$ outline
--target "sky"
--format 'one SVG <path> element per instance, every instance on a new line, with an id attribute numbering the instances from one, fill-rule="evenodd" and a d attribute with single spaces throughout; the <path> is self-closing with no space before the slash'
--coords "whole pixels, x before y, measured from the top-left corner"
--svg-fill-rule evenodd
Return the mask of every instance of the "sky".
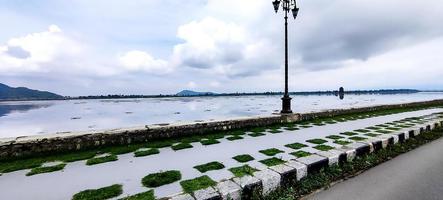
<path id="1" fill-rule="evenodd" d="M 0 0 L 0 82 L 15 87 L 21 86 L 49 91 L 68 96 L 118 94 L 173 94 L 185 89 L 200 91 L 227 92 L 253 92 L 282 91 L 284 86 L 284 16 L 282 12 L 275 14 L 271 0 L 129 0 L 125 1 L 117 0 Z M 296 20 L 289 18 L 289 91 L 335 90 L 342 86 L 346 89 L 380 89 L 384 88 L 443 89 L 443 0 L 388 0 L 297 0 L 300 11 Z"/>

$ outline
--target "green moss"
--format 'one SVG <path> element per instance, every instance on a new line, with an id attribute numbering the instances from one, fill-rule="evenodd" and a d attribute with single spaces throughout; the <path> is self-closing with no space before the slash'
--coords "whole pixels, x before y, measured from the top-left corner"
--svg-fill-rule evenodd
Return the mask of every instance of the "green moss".
<path id="1" fill-rule="evenodd" d="M 110 155 L 106 156 L 93 158 L 87 160 L 86 165 L 93 165 L 109 162 L 117 161 L 118 159 L 116 155 Z"/>
<path id="2" fill-rule="evenodd" d="M 391 133 L 392 133 L 392 131 L 384 130 L 378 130 L 374 132 L 386 134 Z"/>
<path id="3" fill-rule="evenodd" d="M 342 140 L 337 140 L 333 142 L 336 144 L 343 145 L 347 145 L 352 143 L 353 142 Z"/>
<path id="4" fill-rule="evenodd" d="M 368 127 L 365 129 L 376 130 L 380 130 L 381 128 L 382 127 L 378 127 L 372 126 L 374 127 Z"/>
<path id="5" fill-rule="evenodd" d="M 397 131 L 401 130 L 403 128 L 390 127 L 385 128 L 388 130 Z"/>
<path id="6" fill-rule="evenodd" d="M 119 199 L 120 200 L 154 200 L 156 199 L 154 194 L 154 190 L 149 190 L 149 191 L 137 194 L 123 198 Z"/>
<path id="7" fill-rule="evenodd" d="M 215 161 L 213 162 L 212 162 L 200 165 L 195 166 L 193 167 L 202 173 L 204 173 L 208 171 L 219 170 L 224 168 L 225 166 L 221 163 Z"/>
<path id="8" fill-rule="evenodd" d="M 281 133 L 284 132 L 278 129 L 272 129 L 268 132 L 275 134 L 277 133 Z"/>
<path id="9" fill-rule="evenodd" d="M 348 138 L 355 141 L 363 141 L 367 139 L 368 138 L 363 137 L 356 136 Z"/>
<path id="10" fill-rule="evenodd" d="M 345 133 L 341 133 L 339 134 L 350 136 L 358 135 L 358 133 L 350 132 L 343 132 Z"/>
<path id="11" fill-rule="evenodd" d="M 312 148 L 314 148 L 321 151 L 328 151 L 333 149 L 335 148 L 327 145 L 318 145 L 314 147 Z"/>
<path id="12" fill-rule="evenodd" d="M 257 169 L 253 168 L 248 165 L 243 165 L 243 166 L 231 168 L 228 170 L 231 171 L 234 175 L 234 176 L 238 177 L 242 177 L 248 175 L 252 176 L 254 172 L 258 171 Z"/>
<path id="13" fill-rule="evenodd" d="M 292 131 L 299 130 L 299 128 L 294 126 L 295 127 L 289 127 L 285 128 L 285 130 Z"/>
<path id="14" fill-rule="evenodd" d="M 375 137 L 379 136 L 379 134 L 371 133 L 366 133 L 368 134 L 363 134 L 370 137 Z"/>
<path id="15" fill-rule="evenodd" d="M 284 146 L 290 148 L 291 148 L 295 150 L 301 149 L 302 148 L 307 147 L 307 145 L 300 143 L 291 143 L 293 144 L 288 144 Z"/>
<path id="16" fill-rule="evenodd" d="M 250 132 L 257 133 L 262 133 L 266 131 L 266 128 L 264 127 L 255 127 L 251 129 L 249 129 Z"/>
<path id="17" fill-rule="evenodd" d="M 134 154 L 135 157 L 141 157 L 157 154 L 161 153 L 160 152 L 158 149 L 154 148 L 152 148 L 152 149 L 139 151 L 135 151 Z"/>
<path id="18" fill-rule="evenodd" d="M 232 158 L 235 160 L 242 163 L 248 162 L 253 160 L 255 159 L 251 156 L 247 154 L 241 154 L 243 155 L 238 155 Z"/>
<path id="19" fill-rule="evenodd" d="M 238 135 L 234 135 L 234 136 L 227 137 L 226 139 L 230 141 L 238 140 L 245 139 L 243 137 Z"/>
<path id="20" fill-rule="evenodd" d="M 227 133 L 229 135 L 237 136 L 244 135 L 247 133 L 243 130 L 234 130 Z"/>
<path id="21" fill-rule="evenodd" d="M 193 148 L 193 146 L 191 144 L 187 143 L 178 143 L 180 144 L 176 144 L 170 147 L 175 151 L 176 151 L 184 149 Z"/>
<path id="22" fill-rule="evenodd" d="M 366 133 L 370 132 L 370 130 L 362 129 L 357 129 L 359 130 L 355 130 L 355 132 Z"/>
<path id="23" fill-rule="evenodd" d="M 258 161 L 267 166 L 273 166 L 285 163 L 285 161 L 274 157 L 272 158 L 262 160 Z"/>
<path id="24" fill-rule="evenodd" d="M 74 195 L 72 199 L 73 200 L 103 200 L 111 198 L 116 197 L 122 194 L 122 185 L 115 184 L 110 186 L 101 188 L 99 189 L 95 189 L 85 190 Z"/>
<path id="25" fill-rule="evenodd" d="M 146 145 L 146 147 L 153 148 L 163 148 L 172 146 L 175 143 L 171 140 L 166 140 L 162 141 L 158 141 L 150 142 Z"/>
<path id="26" fill-rule="evenodd" d="M 41 167 L 33 168 L 31 171 L 26 174 L 26 176 L 30 176 L 38 174 L 54 172 L 54 171 L 58 171 L 63 170 L 66 165 L 67 164 L 57 164 L 59 165 L 45 167 Z"/>
<path id="27" fill-rule="evenodd" d="M 268 156 L 273 156 L 280 153 L 281 153 L 285 152 L 275 148 L 269 148 L 271 149 L 260 150 L 259 152 Z"/>
<path id="28" fill-rule="evenodd" d="M 149 187 L 152 188 L 158 187 L 175 182 L 180 180 L 181 179 L 181 175 L 180 171 L 175 170 L 172 170 L 168 171 L 150 174 L 146 176 L 142 179 L 142 183 L 145 187 Z"/>
<path id="29" fill-rule="evenodd" d="M 191 193 L 198 190 L 207 188 L 216 185 L 216 182 L 211 179 L 207 176 L 206 175 L 200 177 L 188 180 L 182 181 L 181 180 L 180 184 L 182 187 L 184 192 L 189 193 Z"/>
<path id="30" fill-rule="evenodd" d="M 331 136 L 326 136 L 326 138 L 336 140 L 343 139 L 344 137 L 336 135 L 329 135 Z"/>
<path id="31" fill-rule="evenodd" d="M 311 140 L 307 140 L 305 141 L 311 143 L 316 144 L 323 144 L 329 142 L 327 140 L 321 139 L 309 139 Z"/>
<path id="32" fill-rule="evenodd" d="M 218 140 L 214 139 L 204 139 L 200 141 L 202 145 L 205 145 L 206 146 L 220 143 Z"/>
<path id="33" fill-rule="evenodd" d="M 299 158 L 304 157 L 306 157 L 312 155 L 311 153 L 304 151 L 298 151 L 290 153 L 292 155 Z"/>
<path id="34" fill-rule="evenodd" d="M 248 136 L 254 137 L 258 137 L 266 135 L 267 134 L 261 133 L 252 133 L 247 135 L 250 135 Z"/>

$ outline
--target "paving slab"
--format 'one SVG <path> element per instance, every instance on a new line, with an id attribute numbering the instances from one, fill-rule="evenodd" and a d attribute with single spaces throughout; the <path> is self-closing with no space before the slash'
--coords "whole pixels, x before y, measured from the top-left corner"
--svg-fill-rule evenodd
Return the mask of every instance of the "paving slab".
<path id="1" fill-rule="evenodd" d="M 266 169 L 266 170 L 259 171 L 254 173 L 254 177 L 259 178 L 257 179 L 261 180 L 263 188 L 263 195 L 266 195 L 275 190 L 280 186 L 282 180 L 282 176 L 278 173 L 270 169 Z"/>
<path id="2" fill-rule="evenodd" d="M 216 186 L 217 191 L 219 192 L 223 200 L 239 200 L 241 199 L 241 195 L 242 189 L 239 185 L 230 180 L 224 180 L 226 181 L 219 182 Z"/>
<path id="3" fill-rule="evenodd" d="M 326 167 L 328 166 L 329 162 L 328 163 L 328 158 L 314 154 L 306 157 L 298 158 L 295 160 L 297 161 L 306 165 L 307 165 L 308 173 L 311 173 L 318 172 L 321 168 Z"/>

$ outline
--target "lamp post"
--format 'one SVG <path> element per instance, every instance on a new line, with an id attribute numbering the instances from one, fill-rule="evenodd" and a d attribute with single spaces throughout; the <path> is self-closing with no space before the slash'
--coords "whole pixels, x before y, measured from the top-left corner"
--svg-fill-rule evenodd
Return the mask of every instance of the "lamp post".
<path id="1" fill-rule="evenodd" d="M 276 13 L 277 13 L 281 4 L 281 8 L 285 14 L 284 20 L 285 18 L 285 90 L 284 95 L 282 98 L 282 108 L 281 113 L 283 114 L 287 114 L 292 113 L 291 106 L 291 99 L 288 92 L 288 21 L 288 13 L 291 12 L 295 20 L 298 14 L 299 10 L 299 9 L 296 4 L 296 0 L 276 0 L 272 2 Z"/>

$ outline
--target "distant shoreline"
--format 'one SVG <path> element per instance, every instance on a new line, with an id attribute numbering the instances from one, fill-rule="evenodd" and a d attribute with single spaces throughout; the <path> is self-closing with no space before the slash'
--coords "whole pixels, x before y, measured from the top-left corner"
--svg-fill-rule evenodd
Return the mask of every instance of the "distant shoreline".
<path id="1" fill-rule="evenodd" d="M 283 92 L 265 92 L 263 93 L 219 93 L 221 94 L 213 93 L 204 93 L 196 95 L 179 95 L 175 94 L 173 95 L 132 95 L 103 95 L 87 96 L 69 97 L 69 96 L 59 99 L 0 99 L 0 102 L 25 101 L 46 101 L 69 100 L 83 100 L 106 99 L 136 99 L 159 98 L 172 98 L 195 97 L 230 97 L 253 96 L 272 96 L 283 95 Z M 395 89 L 393 90 L 365 90 L 345 91 L 344 94 L 347 95 L 382 95 L 405 94 L 409 94 L 429 92 L 443 92 L 443 91 L 429 91 L 406 89 Z M 330 95 L 339 96 L 338 91 L 311 91 L 307 92 L 290 92 L 289 95 L 299 96 L 322 95 Z"/>

